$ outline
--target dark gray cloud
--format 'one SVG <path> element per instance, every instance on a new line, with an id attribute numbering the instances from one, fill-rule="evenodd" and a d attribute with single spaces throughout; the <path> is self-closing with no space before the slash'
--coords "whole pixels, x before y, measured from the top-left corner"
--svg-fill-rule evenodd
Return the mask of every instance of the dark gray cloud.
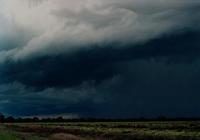
<path id="1" fill-rule="evenodd" d="M 1 65 L 1 78 L 0 82 L 4 83 L 9 82 L 19 81 L 23 84 L 33 86 L 44 88 L 49 87 L 54 87 L 76 86 L 80 84 L 85 81 L 94 81 L 95 83 L 99 83 L 116 75 L 119 74 L 118 68 L 115 66 L 120 62 L 142 59 L 150 60 L 151 59 L 155 59 L 159 61 L 164 61 L 164 63 L 188 63 L 191 61 L 195 61 L 198 57 L 200 52 L 198 42 L 199 44 L 199 33 L 186 33 L 184 34 L 180 34 L 164 37 L 160 39 L 156 39 L 148 43 L 142 45 L 138 45 L 122 46 L 116 47 L 116 44 L 107 44 L 107 46 L 99 46 L 93 47 L 86 49 L 81 49 L 73 53 L 66 55 L 65 53 L 63 54 L 47 56 L 19 61 L 8 61 Z"/>
<path id="2" fill-rule="evenodd" d="M 35 59 L 29 59 L 16 62 L 8 61 L 1 66 L 1 83 L 4 84 L 1 88 L 2 98 L 2 103 L 5 109 L 5 112 L 12 113 L 16 115 L 51 114 L 52 110 L 58 114 L 69 113 L 77 114 L 79 116 L 110 117 L 155 116 L 163 114 L 173 116 L 198 116 L 199 114 L 193 109 L 200 109 L 197 100 L 199 90 L 198 85 L 200 77 L 199 70 L 199 50 L 198 46 L 199 38 L 199 33 L 187 33 L 185 34 L 177 34 L 164 37 L 157 39 L 145 44 L 132 47 L 132 45 L 115 48 L 114 43 L 108 46 L 92 49 L 83 49 L 66 56 L 64 55 L 48 56 Z M 10 87 L 8 83 L 14 83 L 18 82 Z M 31 113 L 25 110 L 31 109 Z M 170 106 L 168 102 L 174 103 Z M 124 112 L 119 112 L 119 110 L 124 110 Z M 11 111 L 14 107 L 15 112 Z M 188 105 L 191 101 L 193 104 Z"/>
<path id="3" fill-rule="evenodd" d="M 36 115 L 40 116 L 62 114 L 75 116 L 92 117 L 133 117 L 166 115 L 169 116 L 183 116 L 188 117 L 199 116 L 200 105 L 197 99 L 199 98 L 200 66 L 199 56 L 200 52 L 199 42 L 200 38 L 199 23 L 200 16 L 199 7 L 199 2 L 194 0 L 190 1 L 182 0 L 172 1 L 148 0 L 127 0 L 123 1 L 115 0 L 105 1 L 85 0 L 69 1 L 71 0 L 45 1 L 30 8 L 25 1 L 14 0 L 10 1 L 1 0 L 0 21 L 1 30 L 0 37 L 0 111 L 9 114 L 20 116 Z"/>

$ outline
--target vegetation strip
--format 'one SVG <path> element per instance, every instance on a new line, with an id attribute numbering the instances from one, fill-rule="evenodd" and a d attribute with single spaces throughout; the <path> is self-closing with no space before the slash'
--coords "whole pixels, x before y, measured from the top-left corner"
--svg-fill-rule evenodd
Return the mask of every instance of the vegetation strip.
<path id="1" fill-rule="evenodd" d="M 84 138 L 103 139 L 125 139 L 144 140 L 142 139 L 149 140 L 189 140 L 187 139 L 194 140 L 200 140 L 200 133 L 199 129 L 200 123 L 198 122 L 191 122 L 186 122 L 92 122 L 88 122 L 56 123 L 25 123 L 7 124 L 4 125 L 15 132 L 32 133 L 36 135 L 36 136 L 49 137 L 53 135 L 55 138 L 55 134 L 60 134 L 70 136 L 68 135 L 75 136 Z"/>

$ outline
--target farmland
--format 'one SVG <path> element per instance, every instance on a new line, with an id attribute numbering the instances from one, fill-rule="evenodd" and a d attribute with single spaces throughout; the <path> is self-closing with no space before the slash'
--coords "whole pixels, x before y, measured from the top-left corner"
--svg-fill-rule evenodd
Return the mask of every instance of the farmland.
<path id="1" fill-rule="evenodd" d="M 7 123 L 1 124 L 0 131 L 0 140 L 200 140 L 200 121 L 162 121 L 164 122 L 158 121 L 149 121 L 147 122 L 76 122 L 54 123 Z"/>

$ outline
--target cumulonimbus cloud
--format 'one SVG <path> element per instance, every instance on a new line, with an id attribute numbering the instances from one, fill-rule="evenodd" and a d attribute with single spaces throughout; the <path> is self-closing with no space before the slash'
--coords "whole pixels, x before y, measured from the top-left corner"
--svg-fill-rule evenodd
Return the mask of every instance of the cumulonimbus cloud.
<path id="1" fill-rule="evenodd" d="M 20 115 L 37 115 L 43 113 L 48 114 L 53 112 L 61 114 L 66 113 L 73 113 L 83 116 L 124 117 L 136 115 L 159 115 L 163 113 L 181 115 L 198 115 L 199 113 L 195 108 L 199 106 L 198 98 L 199 88 L 199 60 L 199 36 L 200 4 L 198 0 L 108 0 L 44 0 L 40 2 L 37 0 L 33 3 L 28 3 L 32 0 L 0 0 L 0 102 L 0 110 L 9 114 Z M 186 104 L 190 98 L 190 105 Z M 169 101 L 174 104 L 169 106 Z M 189 112 L 194 109 L 194 113 Z"/>
<path id="2" fill-rule="evenodd" d="M 194 24 L 199 22 L 199 2 L 194 0 L 189 2 L 185 0 L 179 0 L 175 2 L 171 1 L 147 0 L 138 1 L 140 0 L 129 0 L 121 1 L 117 0 L 107 1 L 103 0 L 99 1 L 83 0 L 77 0 L 73 1 L 67 0 L 51 0 L 45 1 L 38 5 L 33 7 L 29 7 L 27 1 L 23 0 L 1 0 L 2 4 L 0 14 L 0 26 L 3 27 L 0 35 L 5 39 L 0 42 L 4 48 L 1 52 L 1 57 L 0 59 L 2 62 L 8 59 L 15 60 L 31 57 L 36 57 L 40 56 L 53 55 L 65 52 L 66 53 L 85 47 L 94 46 L 98 43 L 98 46 L 103 46 L 103 44 L 116 43 L 124 45 L 125 44 L 133 44 L 146 42 L 152 39 L 177 31 L 184 31 L 195 28 L 199 30 L 199 25 Z M 15 47 L 11 47 L 5 42 L 11 38 L 15 43 L 20 42 L 24 42 Z M 5 51 L 5 48 L 11 48 L 9 49 Z M 27 33 L 30 36 L 27 38 Z"/>

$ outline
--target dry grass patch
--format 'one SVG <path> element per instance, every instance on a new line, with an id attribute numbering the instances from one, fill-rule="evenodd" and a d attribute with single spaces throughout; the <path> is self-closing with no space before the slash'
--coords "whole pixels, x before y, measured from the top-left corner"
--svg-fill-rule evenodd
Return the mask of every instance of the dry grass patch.
<path id="1" fill-rule="evenodd" d="M 56 133 L 58 134 L 54 134 L 49 137 L 49 140 L 83 140 L 83 139 L 77 136 L 69 134 L 61 133 Z"/>

